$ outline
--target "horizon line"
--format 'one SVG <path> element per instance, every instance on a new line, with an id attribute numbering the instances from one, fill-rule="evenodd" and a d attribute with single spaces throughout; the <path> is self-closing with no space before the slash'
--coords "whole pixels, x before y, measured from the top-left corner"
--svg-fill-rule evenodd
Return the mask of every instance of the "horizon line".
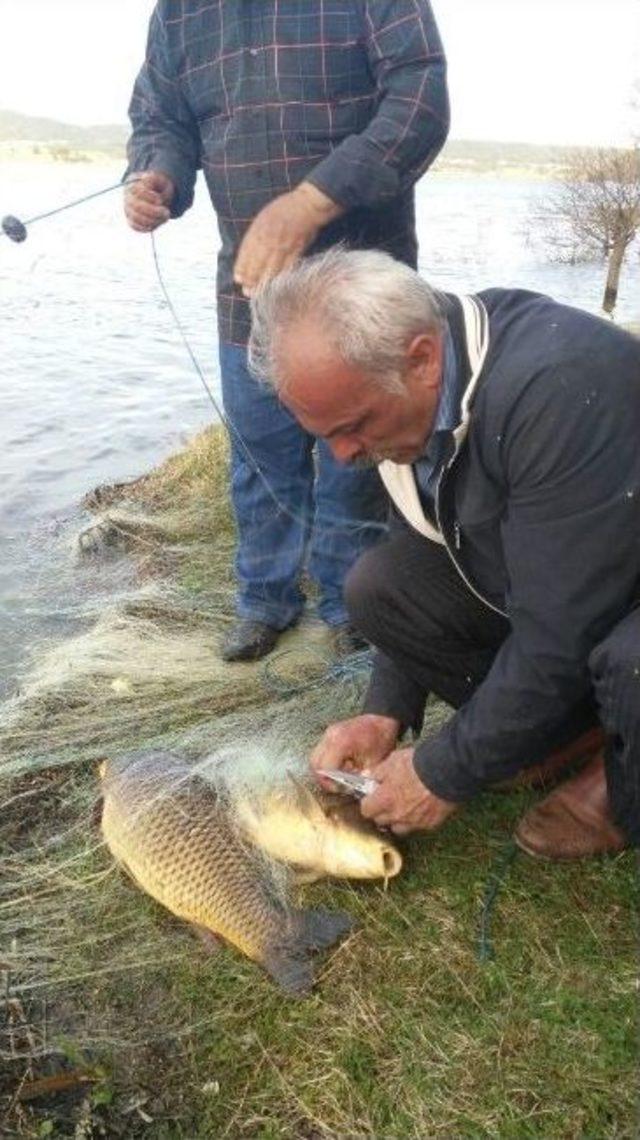
<path id="1" fill-rule="evenodd" d="M 497 138 L 450 134 L 444 144 L 443 151 L 448 143 L 481 143 L 508 146 L 547 147 L 557 149 L 634 149 L 639 145 L 630 138 L 627 143 L 615 142 L 573 142 L 508 138 Z M 26 119 L 38 120 L 84 131 L 99 130 L 130 130 L 130 125 L 126 120 L 118 121 L 80 123 L 64 118 L 59 118 L 51 114 L 22 111 L 11 107 L 0 107 L 0 114 L 16 115 Z"/>

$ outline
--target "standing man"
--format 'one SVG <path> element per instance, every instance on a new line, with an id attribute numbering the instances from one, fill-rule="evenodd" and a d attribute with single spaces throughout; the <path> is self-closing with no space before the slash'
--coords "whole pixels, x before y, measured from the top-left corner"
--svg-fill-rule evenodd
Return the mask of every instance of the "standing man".
<path id="1" fill-rule="evenodd" d="M 439 827 L 465 800 L 554 756 L 554 766 L 576 750 L 564 747 L 592 729 L 581 751 L 592 752 L 584 768 L 523 817 L 515 835 L 520 846 L 534 856 L 560 859 L 609 852 L 640 842 L 640 342 L 608 322 L 523 289 L 489 289 L 474 297 L 437 296 L 415 272 L 378 252 L 330 251 L 296 265 L 263 288 L 255 299 L 251 352 L 256 368 L 275 379 L 282 400 L 307 430 L 326 439 L 342 463 L 377 463 L 398 515 L 388 541 L 364 553 L 349 575 L 345 590 L 353 621 L 378 649 L 363 714 L 329 728 L 312 756 L 313 767 L 371 766 L 380 786 L 362 801 L 362 813 L 399 833 Z M 420 730 L 427 696 L 433 691 L 457 710 L 437 733 L 413 746 L 400 745 L 404 728 Z"/>
<path id="2" fill-rule="evenodd" d="M 247 368 L 246 345 L 250 327 L 249 298 L 257 287 L 304 255 L 340 242 L 355 248 L 380 248 L 414 267 L 417 260 L 413 186 L 444 145 L 449 121 L 445 57 L 428 0 L 184 0 L 180 4 L 159 0 L 150 21 L 147 57 L 136 82 L 130 108 L 129 174 L 145 172 L 125 189 L 125 213 L 132 228 L 146 233 L 191 207 L 197 170 L 202 166 L 222 238 L 217 280 L 221 378 L 225 411 L 232 425 L 231 488 L 237 527 L 237 619 L 222 649 L 225 660 L 254 660 L 271 651 L 281 631 L 297 621 L 303 606 L 299 575 L 306 566 L 319 591 L 318 613 L 336 632 L 336 647 L 343 652 L 353 646 L 342 590 L 345 574 L 362 551 L 377 541 L 384 529 L 385 505 L 377 472 L 343 468 L 334 461 L 330 448 L 300 427 L 273 393 L 256 382 Z"/>

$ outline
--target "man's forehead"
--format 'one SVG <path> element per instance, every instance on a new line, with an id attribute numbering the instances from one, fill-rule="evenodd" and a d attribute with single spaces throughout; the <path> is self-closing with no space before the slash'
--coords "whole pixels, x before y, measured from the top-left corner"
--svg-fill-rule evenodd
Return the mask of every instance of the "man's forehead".
<path id="1" fill-rule="evenodd" d="M 316 325 L 307 322 L 285 329 L 277 341 L 277 361 L 282 383 L 282 393 L 285 398 L 289 395 L 297 401 L 309 399 L 316 403 L 333 405 L 336 400 L 351 402 L 367 395 L 371 390 L 371 381 L 359 370 L 344 361 L 328 336 Z"/>
<path id="2" fill-rule="evenodd" d="M 298 319 L 279 331 L 277 338 L 277 351 L 278 363 L 283 370 L 290 371 L 298 365 L 311 359 L 319 365 L 326 364 L 331 365 L 339 361 L 339 354 L 326 330 L 318 322 L 308 317 Z"/>
<path id="3" fill-rule="evenodd" d="M 279 392 L 281 400 L 297 419 L 317 435 L 327 438 L 359 421 L 370 412 L 376 398 L 375 390 L 362 374 L 345 364 L 334 351 L 315 352 L 313 344 L 308 340 L 301 340 L 288 354 L 288 366 L 281 370 L 283 382 Z"/>

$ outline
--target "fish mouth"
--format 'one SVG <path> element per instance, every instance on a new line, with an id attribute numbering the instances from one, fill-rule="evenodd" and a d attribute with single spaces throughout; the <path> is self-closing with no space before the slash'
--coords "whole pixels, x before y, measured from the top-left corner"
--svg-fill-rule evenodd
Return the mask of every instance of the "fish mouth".
<path id="1" fill-rule="evenodd" d="M 383 849 L 382 860 L 383 871 L 385 880 L 394 877 L 400 872 L 403 862 L 402 855 L 393 847 L 390 846 Z"/>

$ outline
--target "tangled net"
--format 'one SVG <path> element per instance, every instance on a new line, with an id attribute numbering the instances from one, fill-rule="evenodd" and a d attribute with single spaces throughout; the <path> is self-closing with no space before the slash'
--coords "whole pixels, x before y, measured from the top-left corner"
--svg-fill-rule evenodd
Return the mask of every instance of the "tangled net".
<path id="1" fill-rule="evenodd" d="M 158 469 L 135 482 L 97 489 L 84 502 L 93 519 L 74 540 L 73 553 L 86 586 L 75 602 L 78 631 L 69 639 L 43 647 L 20 687 L 0 711 L 0 1015 L 0 1090 L 15 1108 L 43 1081 L 60 1081 L 70 1069 L 79 1078 L 95 1081 L 102 1049 L 137 1046 L 154 1038 L 188 1031 L 188 1021 L 156 987 L 164 969 L 174 970 L 192 952 L 188 939 L 139 892 L 127 890 L 96 827 L 97 763 L 101 757 L 149 747 L 169 748 L 196 762 L 219 754 L 228 780 L 271 784 L 297 763 L 302 771 L 307 753 L 328 722 L 356 712 L 366 680 L 368 660 L 355 657 L 335 665 L 324 624 L 307 619 L 285 635 L 267 664 L 222 664 L 216 649 L 233 612 L 233 528 L 226 484 L 227 442 L 221 429 L 208 429 Z M 122 1013 L 122 994 L 133 985 L 145 993 L 146 1025 Z M 230 957 L 225 970 L 246 968 Z M 433 708 L 434 722 L 446 714 L 442 708 Z"/>

